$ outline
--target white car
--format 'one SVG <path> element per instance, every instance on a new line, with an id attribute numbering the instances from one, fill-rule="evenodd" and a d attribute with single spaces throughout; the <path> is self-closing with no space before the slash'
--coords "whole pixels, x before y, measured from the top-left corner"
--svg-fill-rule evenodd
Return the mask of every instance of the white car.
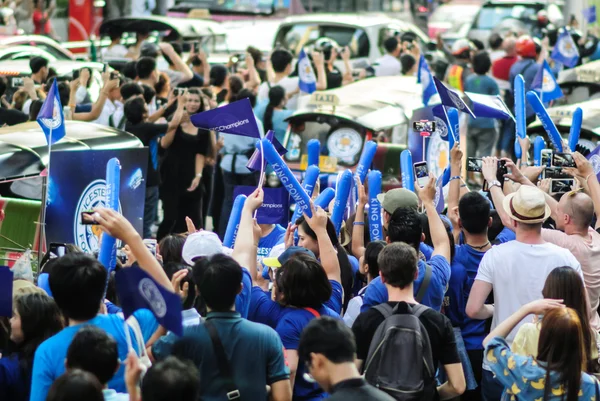
<path id="1" fill-rule="evenodd" d="M 286 18 L 280 25 L 274 41 L 273 48 L 283 47 L 289 50 L 297 57 L 302 48 L 311 46 L 319 39 L 328 38 L 342 47 L 346 46 L 350 47 L 352 64 L 357 69 L 371 64 L 386 53 L 383 44 L 385 39 L 398 33 L 411 32 L 415 34 L 422 50 L 435 49 L 435 44 L 429 40 L 428 36 L 415 25 L 380 14 L 362 14 L 311 14 Z"/>

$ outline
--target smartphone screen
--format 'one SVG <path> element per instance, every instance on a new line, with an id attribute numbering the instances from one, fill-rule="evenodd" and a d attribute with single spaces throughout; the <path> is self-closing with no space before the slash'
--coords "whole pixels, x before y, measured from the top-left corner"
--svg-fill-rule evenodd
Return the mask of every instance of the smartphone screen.
<path id="1" fill-rule="evenodd" d="M 545 168 L 543 172 L 543 178 L 556 179 L 570 179 L 571 177 L 570 175 L 564 172 L 563 172 L 561 168 L 553 167 L 549 167 L 551 168 Z"/>
<path id="2" fill-rule="evenodd" d="M 549 149 L 546 149 L 541 151 L 541 156 L 540 165 L 543 166 L 548 167 L 552 167 L 552 156 L 553 152 Z"/>
<path id="3" fill-rule="evenodd" d="M 414 175 L 417 182 L 420 187 L 424 187 L 427 183 L 429 180 L 429 175 L 428 171 L 427 162 L 420 162 L 414 164 Z"/>
<path id="4" fill-rule="evenodd" d="M 22 77 L 14 77 L 11 82 L 13 87 L 20 87 L 24 86 L 24 82 Z"/>
<path id="5" fill-rule="evenodd" d="M 413 127 L 414 131 L 419 132 L 426 132 L 431 133 L 435 132 L 436 128 L 436 125 L 434 121 L 416 121 L 413 123 Z"/>
<path id="6" fill-rule="evenodd" d="M 551 186 L 550 190 L 551 194 L 563 194 L 568 192 L 571 191 L 572 187 L 574 184 L 574 179 L 553 179 L 551 182 Z"/>
<path id="7" fill-rule="evenodd" d="M 84 225 L 95 225 L 99 224 L 95 221 L 94 212 L 95 211 L 84 211 L 82 212 L 81 213 L 81 224 Z"/>
<path id="8" fill-rule="evenodd" d="M 481 172 L 482 170 L 482 159 L 480 158 L 469 157 L 467 161 L 467 171 L 474 172 Z"/>
<path id="9" fill-rule="evenodd" d="M 571 154 L 567 153 L 553 153 L 552 156 L 552 165 L 555 167 L 576 167 L 574 160 Z"/>

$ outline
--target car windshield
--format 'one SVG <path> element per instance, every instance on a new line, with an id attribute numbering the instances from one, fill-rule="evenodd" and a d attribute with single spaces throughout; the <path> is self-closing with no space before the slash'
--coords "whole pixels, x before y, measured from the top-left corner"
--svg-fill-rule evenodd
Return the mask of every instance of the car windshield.
<path id="1" fill-rule="evenodd" d="M 495 5 L 482 7 L 474 27 L 476 29 L 492 30 L 497 25 L 506 19 L 516 19 L 527 25 L 532 24 L 538 10 L 541 9 L 541 5 L 532 5 L 528 6 L 522 5 L 507 4 L 505 5 Z"/>
<path id="2" fill-rule="evenodd" d="M 472 21 L 478 10 L 478 6 L 458 5 L 442 5 L 435 10 L 429 19 L 429 23 L 444 23 L 448 22 L 457 27 L 468 21 Z"/>

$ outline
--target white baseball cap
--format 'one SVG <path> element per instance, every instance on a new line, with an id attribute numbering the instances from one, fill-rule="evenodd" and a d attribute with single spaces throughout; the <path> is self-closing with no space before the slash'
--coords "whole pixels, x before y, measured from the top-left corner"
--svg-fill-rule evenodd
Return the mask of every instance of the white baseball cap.
<path id="1" fill-rule="evenodd" d="M 209 231 L 199 231 L 188 236 L 184 244 L 182 252 L 182 257 L 185 262 L 190 265 L 194 265 L 194 260 L 199 257 L 206 256 L 211 256 L 217 254 L 228 254 L 228 249 L 224 247 L 220 239 L 216 233 Z"/>

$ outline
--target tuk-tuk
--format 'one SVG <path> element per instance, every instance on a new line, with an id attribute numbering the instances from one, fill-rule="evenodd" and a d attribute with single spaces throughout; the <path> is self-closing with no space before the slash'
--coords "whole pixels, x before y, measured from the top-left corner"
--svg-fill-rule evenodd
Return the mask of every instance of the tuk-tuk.
<path id="1" fill-rule="evenodd" d="M 572 123 L 572 117 L 574 110 L 578 107 L 582 108 L 583 114 L 582 126 L 581 130 L 579 144 L 591 150 L 596 147 L 600 138 L 600 98 L 579 103 L 548 108 L 548 112 L 554 123 L 561 134 L 565 139 L 568 137 Z M 528 127 L 528 132 L 535 134 L 546 134 L 539 120 L 537 120 Z"/>
<path id="2" fill-rule="evenodd" d="M 600 98 L 600 60 L 594 62 L 590 62 L 574 68 L 561 71 L 558 77 L 558 82 L 564 94 L 566 99 L 560 101 L 561 104 L 566 104 L 571 105 L 588 100 Z"/>
<path id="3" fill-rule="evenodd" d="M 40 174 L 47 168 L 49 157 L 46 138 L 37 122 L 29 122 L 0 129 L 0 210 L 3 216 L 0 220 L 0 264 L 11 267 L 26 249 L 38 252 L 40 241 L 40 218 L 42 193 L 44 186 L 44 177 Z M 144 145 L 134 135 L 112 128 L 95 124 L 75 121 L 66 121 L 66 136 L 52 146 L 52 151 L 63 150 L 112 149 L 140 148 Z"/>
<path id="4" fill-rule="evenodd" d="M 305 170 L 307 161 L 307 144 L 310 139 L 319 139 L 321 144 L 321 172 L 333 174 L 333 181 L 337 172 L 349 168 L 354 170 L 358 163 L 365 143 L 370 140 L 376 140 L 379 144 L 373 167 L 382 172 L 383 185 L 386 189 L 399 186 L 399 160 L 401 151 L 406 149 L 410 122 L 413 109 L 420 106 L 421 102 L 420 96 L 421 90 L 414 77 L 395 76 L 374 78 L 364 80 L 336 89 L 315 93 L 300 99 L 298 110 L 287 119 L 289 124 L 283 146 L 289 151 L 283 156 L 292 170 Z"/>

